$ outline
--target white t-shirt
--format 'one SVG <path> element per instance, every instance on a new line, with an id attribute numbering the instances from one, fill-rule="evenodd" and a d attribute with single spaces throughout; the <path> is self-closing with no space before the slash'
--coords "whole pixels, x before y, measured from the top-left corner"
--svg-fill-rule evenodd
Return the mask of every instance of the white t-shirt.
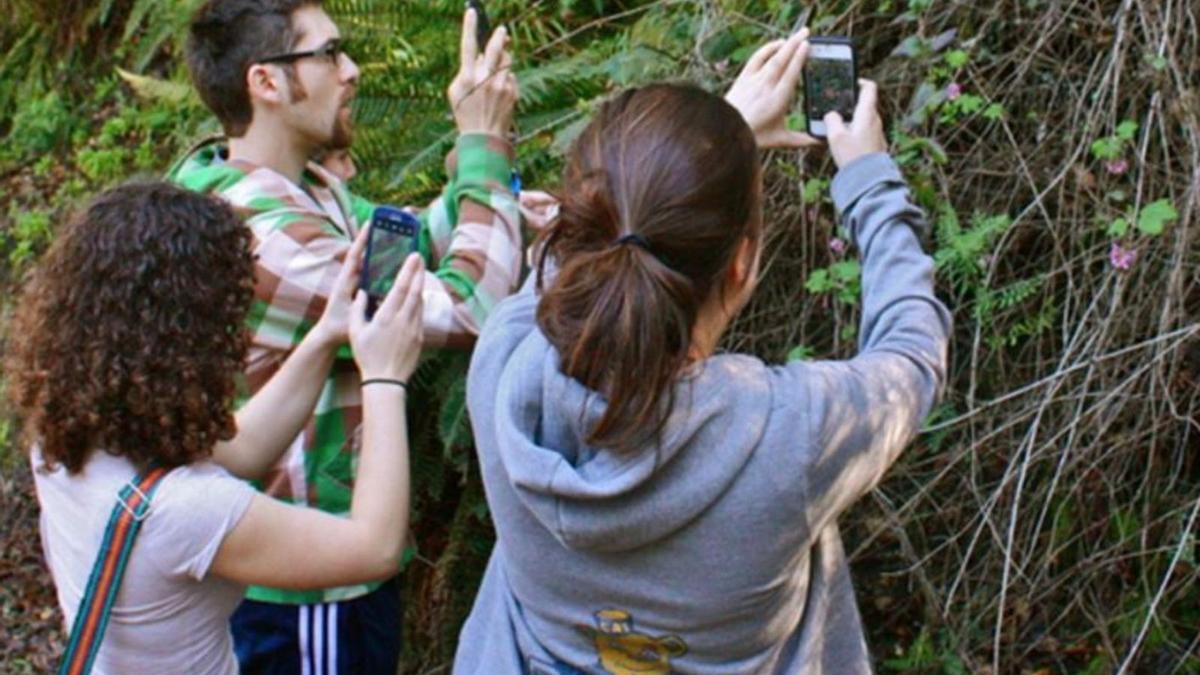
<path id="1" fill-rule="evenodd" d="M 206 574 L 222 541 L 242 517 L 255 493 L 252 488 L 209 461 L 174 469 L 162 480 L 151 502 L 151 509 L 137 538 L 92 672 L 99 674 L 175 673 L 237 675 L 228 619 L 242 598 L 244 586 Z M 125 459 L 97 451 L 78 475 L 70 476 L 62 465 L 47 473 L 41 454 L 35 450 L 32 460 L 36 487 L 41 509 L 40 521 L 44 553 L 54 579 L 67 630 L 72 626 L 120 488 L 136 474 L 134 466 Z"/>

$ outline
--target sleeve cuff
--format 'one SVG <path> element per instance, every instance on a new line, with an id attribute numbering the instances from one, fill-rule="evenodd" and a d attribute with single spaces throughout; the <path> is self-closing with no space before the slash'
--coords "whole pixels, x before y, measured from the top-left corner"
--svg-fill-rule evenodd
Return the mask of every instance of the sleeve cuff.
<path id="1" fill-rule="evenodd" d="M 897 165 L 888 154 L 880 152 L 868 154 L 856 159 L 837 173 L 831 184 L 831 192 L 835 207 L 839 214 L 845 214 L 868 190 L 881 183 L 904 183 L 904 179 Z"/>
<path id="2" fill-rule="evenodd" d="M 481 133 L 459 135 L 454 151 L 447 160 L 447 170 L 455 182 L 461 183 L 494 185 L 505 189 L 510 185 L 514 151 L 508 140 L 494 135 Z"/>

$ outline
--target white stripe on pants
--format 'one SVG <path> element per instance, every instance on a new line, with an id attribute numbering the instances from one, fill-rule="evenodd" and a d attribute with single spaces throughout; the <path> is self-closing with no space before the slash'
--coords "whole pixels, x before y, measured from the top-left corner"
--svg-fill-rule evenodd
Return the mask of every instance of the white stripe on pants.
<path id="1" fill-rule="evenodd" d="M 319 604 L 312 607 L 314 614 L 313 620 L 314 632 L 314 647 L 312 651 L 314 668 L 314 675 L 324 675 L 324 659 L 323 659 L 325 635 L 325 613 L 323 604 Z"/>
<path id="2" fill-rule="evenodd" d="M 338 606 L 335 602 L 327 605 L 328 628 L 327 629 L 328 640 L 327 661 L 327 669 L 328 675 L 337 675 L 338 671 L 337 664 L 337 649 L 338 639 L 337 622 Z"/>
<path id="3" fill-rule="evenodd" d="M 298 606 L 299 618 L 298 625 L 301 675 L 337 675 L 337 623 L 338 607 L 336 603 L 304 605 Z"/>
<path id="4" fill-rule="evenodd" d="M 299 645 L 301 669 L 301 675 L 313 675 L 310 666 L 307 656 L 309 649 L 309 607 L 305 605 L 298 606 L 299 641 Z"/>

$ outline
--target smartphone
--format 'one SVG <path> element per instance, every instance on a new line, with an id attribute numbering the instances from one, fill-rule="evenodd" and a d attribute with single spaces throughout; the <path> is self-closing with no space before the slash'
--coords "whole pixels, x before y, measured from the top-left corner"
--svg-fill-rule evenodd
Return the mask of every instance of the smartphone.
<path id="1" fill-rule="evenodd" d="M 808 132 L 811 136 L 825 138 L 827 133 L 824 117 L 828 112 L 837 111 L 847 123 L 850 121 L 857 101 L 857 74 L 855 54 L 852 39 L 844 37 L 814 37 L 809 39 L 809 52 L 804 71 L 805 89 L 805 109 Z"/>
<path id="2" fill-rule="evenodd" d="M 490 38 L 492 31 L 490 21 L 481 1 L 482 0 L 467 0 L 467 6 L 475 10 L 477 18 L 476 35 L 477 44 L 479 52 L 483 53 Z"/>
<path id="3" fill-rule="evenodd" d="M 360 277 L 360 286 L 368 295 L 367 317 L 371 319 L 379 305 L 392 287 L 400 268 L 411 253 L 418 250 L 417 244 L 420 224 L 416 217 L 405 211 L 391 206 L 377 206 L 373 212 L 369 227 L 368 240 Z"/>

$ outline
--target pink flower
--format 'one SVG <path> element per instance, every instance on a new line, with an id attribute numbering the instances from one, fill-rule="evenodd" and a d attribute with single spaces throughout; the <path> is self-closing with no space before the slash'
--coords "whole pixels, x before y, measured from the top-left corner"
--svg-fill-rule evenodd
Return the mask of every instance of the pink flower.
<path id="1" fill-rule="evenodd" d="M 963 92 L 962 86 L 955 81 L 947 86 L 944 93 L 947 100 L 952 101 L 958 98 Z"/>
<path id="2" fill-rule="evenodd" d="M 1105 169 L 1111 174 L 1118 175 L 1123 174 L 1128 170 L 1129 166 L 1128 161 L 1121 157 L 1120 159 L 1105 161 Z"/>
<path id="3" fill-rule="evenodd" d="M 1137 257 L 1137 249 L 1124 249 L 1118 243 L 1113 242 L 1110 249 L 1109 258 L 1111 264 L 1117 269 L 1122 270 L 1126 270 L 1130 269 Z"/>
<path id="4" fill-rule="evenodd" d="M 847 245 L 846 241 L 838 237 L 835 237 L 830 240 L 828 245 L 831 252 L 839 256 L 843 255 L 847 249 Z"/>

